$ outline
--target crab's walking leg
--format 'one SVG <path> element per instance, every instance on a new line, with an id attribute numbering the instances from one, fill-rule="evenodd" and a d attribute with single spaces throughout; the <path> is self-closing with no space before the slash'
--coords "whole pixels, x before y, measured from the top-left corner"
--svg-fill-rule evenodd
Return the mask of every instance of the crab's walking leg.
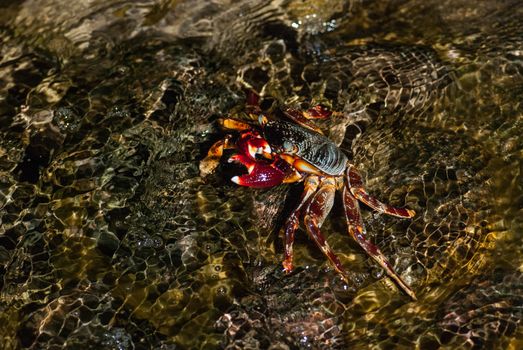
<path id="1" fill-rule="evenodd" d="M 247 111 L 253 114 L 259 114 L 261 110 L 260 107 L 260 97 L 254 90 L 250 89 L 246 91 L 246 107 Z"/>
<path id="2" fill-rule="evenodd" d="M 361 176 L 357 171 L 353 165 L 349 165 L 346 172 L 347 178 L 348 186 L 353 196 L 368 206 L 377 211 L 383 213 L 393 216 L 404 218 L 411 218 L 415 215 L 415 211 L 410 209 L 393 207 L 387 204 L 381 202 L 377 199 L 369 195 L 365 190 Z"/>
<path id="3" fill-rule="evenodd" d="M 234 119 L 230 118 L 226 118 L 224 119 L 219 119 L 219 122 L 221 126 L 227 129 L 239 131 L 243 131 L 251 129 L 250 125 L 244 122 Z"/>
<path id="4" fill-rule="evenodd" d="M 321 183 L 318 190 L 314 195 L 305 211 L 304 222 L 306 229 L 315 242 L 332 264 L 338 273 L 340 273 L 346 282 L 348 282 L 347 276 L 339 260 L 326 241 L 320 230 L 320 228 L 331 209 L 334 201 L 336 186 L 335 178 L 327 177 L 322 179 Z"/>
<path id="5" fill-rule="evenodd" d="M 345 187 L 343 190 L 343 199 L 345 210 L 345 214 L 349 233 L 358 244 L 365 250 L 367 254 L 375 260 L 386 272 L 400 287 L 400 288 L 414 300 L 416 300 L 416 296 L 412 290 L 394 270 L 392 266 L 379 249 L 379 248 L 372 243 L 367 239 L 357 199 L 353 196 L 349 190 Z"/>
<path id="6" fill-rule="evenodd" d="M 231 135 L 227 135 L 226 137 L 220 140 L 213 144 L 209 150 L 207 155 L 200 163 L 199 168 L 201 177 L 205 177 L 212 173 L 216 169 L 223 154 L 223 150 L 235 147 L 230 143 Z"/>
<path id="7" fill-rule="evenodd" d="M 308 206 L 313 194 L 316 192 L 319 182 L 318 176 L 310 175 L 304 181 L 304 190 L 302 193 L 300 201 L 296 208 L 292 212 L 287 219 L 283 228 L 285 240 L 285 257 L 282 264 L 285 272 L 290 273 L 293 269 L 293 247 L 295 232 L 299 225 L 299 221 L 300 215 L 304 207 Z"/>
<path id="8" fill-rule="evenodd" d="M 284 110 L 285 115 L 291 120 L 295 123 L 312 130 L 318 133 L 323 135 L 323 134 L 322 130 L 311 123 L 310 123 L 309 119 L 311 119 L 312 118 L 307 118 L 302 111 L 296 109 L 290 108 L 288 108 Z"/>

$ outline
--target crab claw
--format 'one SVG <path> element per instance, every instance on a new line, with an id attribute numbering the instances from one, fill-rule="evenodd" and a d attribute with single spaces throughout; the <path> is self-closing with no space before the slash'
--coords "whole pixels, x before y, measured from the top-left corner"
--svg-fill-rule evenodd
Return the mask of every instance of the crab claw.
<path id="1" fill-rule="evenodd" d="M 238 149 L 240 153 L 245 154 L 250 156 L 250 158 L 255 159 L 256 154 L 260 154 L 269 155 L 271 154 L 271 149 L 267 141 L 258 135 L 251 133 L 243 134 L 237 144 Z"/>
<path id="2" fill-rule="evenodd" d="M 285 177 L 285 173 L 281 170 L 267 163 L 258 161 L 259 162 L 255 162 L 254 167 L 250 173 L 245 175 L 239 176 L 235 176 L 230 180 L 239 185 L 256 188 L 265 188 L 272 187 L 278 185 L 282 183 Z"/>
<path id="3" fill-rule="evenodd" d="M 246 155 L 242 154 L 236 154 L 232 156 L 228 159 L 229 164 L 230 163 L 239 163 L 245 166 L 246 167 L 249 174 L 254 170 L 256 163 L 257 162 L 250 157 Z"/>

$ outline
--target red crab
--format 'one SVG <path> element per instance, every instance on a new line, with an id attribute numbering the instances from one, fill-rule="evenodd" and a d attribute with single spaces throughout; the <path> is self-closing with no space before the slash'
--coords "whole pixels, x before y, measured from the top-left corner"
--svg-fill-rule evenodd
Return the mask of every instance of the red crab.
<path id="1" fill-rule="evenodd" d="M 339 260 L 321 233 L 320 228 L 332 208 L 336 190 L 342 190 L 344 210 L 350 236 L 361 246 L 412 299 L 416 300 L 414 292 L 394 270 L 392 266 L 379 249 L 367 239 L 358 203 L 360 201 L 376 211 L 401 218 L 411 218 L 416 214 L 413 210 L 393 207 L 372 197 L 366 192 L 361 176 L 342 151 L 317 128 L 310 123 L 309 119 L 329 117 L 332 113 L 320 105 L 303 112 L 288 108 L 283 111 L 288 120 L 277 119 L 263 114 L 257 106 L 257 96 L 252 94 L 247 98 L 252 117 L 258 116 L 258 123 L 249 123 L 229 118 L 221 120 L 222 126 L 227 129 L 239 131 L 239 135 L 236 139 L 229 135 L 215 143 L 200 164 L 200 172 L 203 178 L 213 172 L 218 165 L 225 149 L 235 149 L 235 153 L 228 162 L 238 162 L 246 167 L 248 173 L 240 176 L 234 176 L 231 180 L 239 185 L 257 188 L 271 187 L 284 183 L 304 182 L 304 189 L 299 203 L 287 219 L 282 230 L 284 234 L 285 248 L 283 267 L 286 272 L 293 271 L 293 245 L 295 233 L 301 217 L 308 233 L 346 282 L 347 275 Z"/>

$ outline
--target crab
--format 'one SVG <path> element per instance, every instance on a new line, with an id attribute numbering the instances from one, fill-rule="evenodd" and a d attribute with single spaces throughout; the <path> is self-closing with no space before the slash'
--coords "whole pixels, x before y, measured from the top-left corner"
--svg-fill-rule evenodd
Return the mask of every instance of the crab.
<path id="1" fill-rule="evenodd" d="M 320 230 L 323 223 L 333 206 L 336 191 L 341 191 L 345 216 L 349 234 L 373 260 L 379 264 L 387 274 L 407 295 L 416 300 L 415 293 L 394 269 L 382 252 L 367 237 L 359 207 L 359 201 L 378 212 L 407 220 L 415 216 L 415 210 L 395 207 L 381 202 L 366 192 L 361 175 L 343 152 L 313 124 L 311 120 L 329 118 L 332 113 L 320 104 L 305 111 L 288 108 L 283 109 L 284 118 L 263 113 L 258 106 L 258 96 L 251 94 L 246 102 L 252 122 L 247 122 L 231 118 L 220 119 L 221 127 L 240 133 L 235 137 L 230 134 L 213 144 L 200 164 L 200 175 L 205 178 L 217 168 L 226 149 L 234 149 L 233 155 L 227 161 L 244 165 L 248 173 L 238 176 L 234 176 L 231 180 L 238 185 L 255 188 L 270 188 L 281 184 L 303 182 L 304 189 L 298 204 L 287 218 L 281 230 L 284 238 L 284 251 L 283 270 L 287 273 L 293 272 L 293 246 L 295 234 L 301 219 L 307 232 L 343 279 L 348 283 L 348 276 L 339 259 L 329 245 Z"/>

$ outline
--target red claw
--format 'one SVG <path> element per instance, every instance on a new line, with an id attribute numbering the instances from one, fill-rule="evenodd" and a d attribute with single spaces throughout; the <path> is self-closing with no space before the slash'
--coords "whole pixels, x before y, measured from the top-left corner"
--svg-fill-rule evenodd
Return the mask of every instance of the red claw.
<path id="1" fill-rule="evenodd" d="M 232 177 L 231 181 L 232 181 L 239 185 L 244 186 L 256 188 L 265 188 L 272 187 L 278 185 L 282 183 L 285 177 L 285 173 L 279 169 L 265 162 L 259 161 L 254 163 L 254 167 L 250 173 L 245 175 Z"/>
<path id="2" fill-rule="evenodd" d="M 267 141 L 260 136 L 251 132 L 243 134 L 240 138 L 237 143 L 237 147 L 240 153 L 247 155 L 253 159 L 255 159 L 255 155 L 263 153 L 267 154 L 271 154 L 271 149 Z"/>
<path id="3" fill-rule="evenodd" d="M 246 167 L 249 174 L 254 170 L 256 164 L 256 160 L 255 160 L 249 156 L 242 154 L 236 154 L 232 156 L 231 156 L 228 161 L 231 162 L 237 162 L 245 166 Z"/>

